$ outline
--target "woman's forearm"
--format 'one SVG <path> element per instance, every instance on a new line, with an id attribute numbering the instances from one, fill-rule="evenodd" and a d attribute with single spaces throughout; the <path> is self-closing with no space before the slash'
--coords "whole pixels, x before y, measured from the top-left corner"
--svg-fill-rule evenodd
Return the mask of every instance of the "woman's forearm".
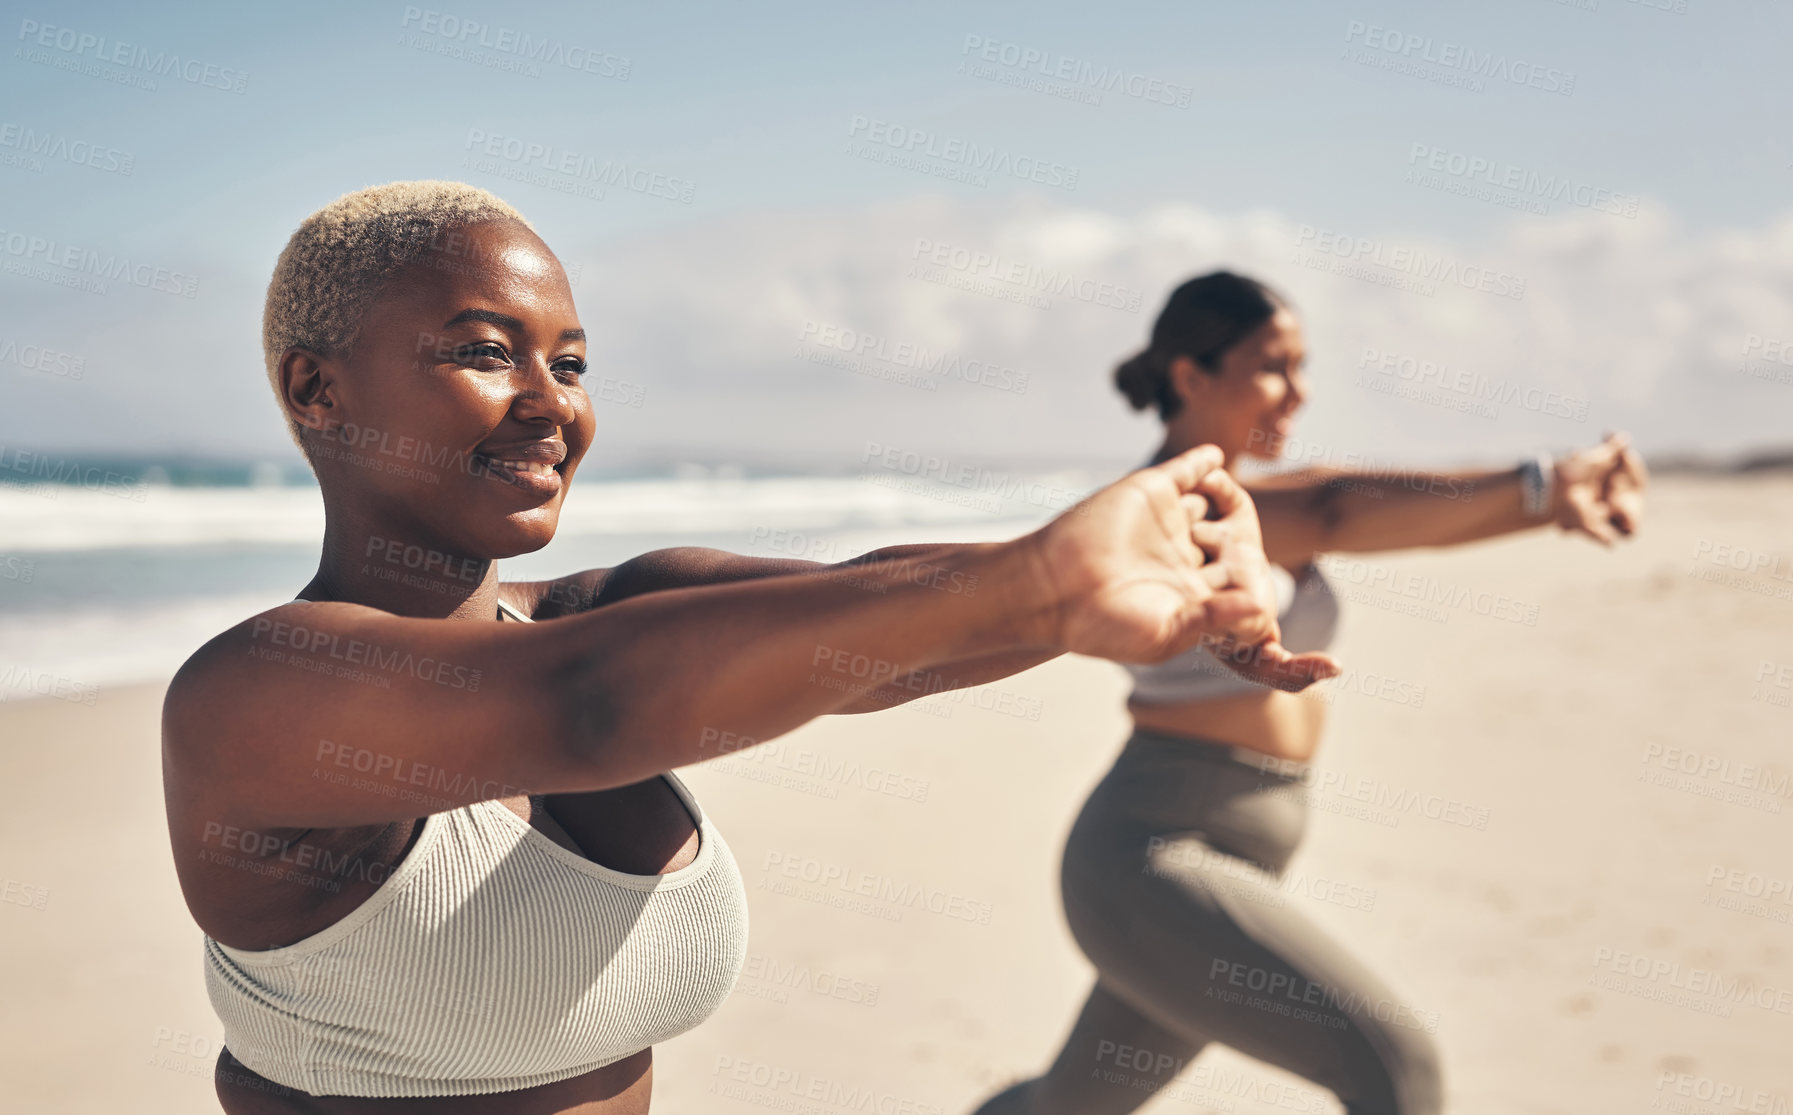
<path id="1" fill-rule="evenodd" d="M 1324 552 L 1360 552 L 1461 544 L 1551 523 L 1550 513 L 1527 514 L 1521 468 L 1498 470 L 1467 470 L 1452 472 L 1403 471 L 1397 474 L 1337 472 L 1306 484 L 1253 489 L 1270 559 L 1284 565 L 1297 564 Z"/>
<path id="2" fill-rule="evenodd" d="M 993 682 L 1039 665 L 1063 652 L 1055 648 L 1031 648 L 957 660 L 933 666 L 924 677 L 911 678 L 906 685 L 885 685 L 864 693 L 836 713 L 865 713 L 885 710 L 934 693 L 963 689 Z M 813 575 L 835 576 L 847 583 L 859 582 L 869 591 L 884 591 L 887 581 L 860 582 L 858 566 L 874 566 L 912 584 L 927 586 L 947 593 L 974 595 L 980 590 L 979 576 L 953 566 L 950 544 L 906 544 L 880 548 L 831 566 L 824 566 Z"/>
<path id="3" fill-rule="evenodd" d="M 712 756 L 719 732 L 760 740 L 784 733 L 820 715 L 840 711 L 883 690 L 920 696 L 940 688 L 934 677 L 957 662 L 1055 652 L 1057 607 L 1031 540 L 929 548 L 939 564 L 977 579 L 976 593 L 952 593 L 918 580 L 901 561 L 861 561 L 850 579 L 801 573 L 646 593 L 555 624 L 585 647 L 581 663 L 570 680 L 581 722 L 572 726 L 576 736 L 619 784 Z"/>
<path id="4" fill-rule="evenodd" d="M 910 543 L 882 547 L 830 564 L 795 558 L 764 558 L 696 547 L 683 547 L 650 552 L 608 571 L 593 606 L 608 605 L 648 592 L 794 574 L 820 578 L 882 595 L 899 581 L 969 598 L 991 587 L 980 583 L 977 573 L 956 567 L 952 555 L 963 548 L 949 543 Z M 932 667 L 924 686 L 886 684 L 867 691 L 834 712 L 855 714 L 882 711 L 939 691 L 955 690 L 989 683 L 1030 668 L 1057 656 L 1058 650 L 1026 650 L 960 660 Z"/>
<path id="5" fill-rule="evenodd" d="M 1055 649 L 1019 651 L 960 660 L 939 665 L 907 680 L 904 685 L 886 685 L 862 694 L 854 701 L 834 711 L 838 713 L 867 713 L 881 711 L 933 694 L 984 685 L 1016 674 L 1048 661 L 1063 652 Z"/>

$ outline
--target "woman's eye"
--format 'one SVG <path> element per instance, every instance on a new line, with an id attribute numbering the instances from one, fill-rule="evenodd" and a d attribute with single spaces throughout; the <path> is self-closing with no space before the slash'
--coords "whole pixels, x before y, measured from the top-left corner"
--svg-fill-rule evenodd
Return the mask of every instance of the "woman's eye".
<path id="1" fill-rule="evenodd" d="M 454 350 L 455 359 L 462 363 L 471 363 L 487 360 L 505 361 L 506 357 L 501 347 L 494 343 L 487 342 L 461 346 Z"/>
<path id="2" fill-rule="evenodd" d="M 581 377 L 586 373 L 588 366 L 584 360 L 577 358 L 569 358 L 558 362 L 555 366 L 556 372 L 570 372 L 575 378 Z"/>
<path id="3" fill-rule="evenodd" d="M 463 364 L 479 364 L 493 360 L 504 363 L 504 350 L 488 341 L 483 344 L 464 344 L 454 352 L 454 359 Z"/>

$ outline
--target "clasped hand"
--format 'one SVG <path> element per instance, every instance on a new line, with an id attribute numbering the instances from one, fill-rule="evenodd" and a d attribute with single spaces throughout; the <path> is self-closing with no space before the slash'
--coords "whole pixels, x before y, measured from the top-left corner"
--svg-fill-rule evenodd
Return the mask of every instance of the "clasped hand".
<path id="1" fill-rule="evenodd" d="M 1247 492 L 1224 470 L 1221 450 L 1206 444 L 1134 473 L 1092 495 L 1029 537 L 1055 607 L 1056 644 L 1063 650 L 1128 663 L 1159 663 L 1197 645 L 1208 647 L 1232 670 L 1263 685 L 1294 691 L 1338 674 L 1342 668 L 1332 656 L 1319 653 L 1293 654 L 1281 645 L 1275 592 L 1256 511 Z"/>

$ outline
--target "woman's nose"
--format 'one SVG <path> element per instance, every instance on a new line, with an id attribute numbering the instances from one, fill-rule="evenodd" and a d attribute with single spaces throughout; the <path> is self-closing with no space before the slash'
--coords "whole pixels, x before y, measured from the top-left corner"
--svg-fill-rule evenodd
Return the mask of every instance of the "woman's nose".
<path id="1" fill-rule="evenodd" d="M 577 416 L 576 403 L 571 394 L 582 389 L 577 385 L 562 383 L 545 365 L 531 371 L 520 388 L 512 409 L 523 419 L 544 421 L 557 427 L 571 425 Z"/>

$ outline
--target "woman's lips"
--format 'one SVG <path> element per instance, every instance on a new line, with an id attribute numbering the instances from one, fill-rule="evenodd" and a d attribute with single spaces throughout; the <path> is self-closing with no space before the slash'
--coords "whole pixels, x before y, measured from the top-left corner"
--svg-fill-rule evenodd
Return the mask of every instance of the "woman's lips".
<path id="1" fill-rule="evenodd" d="M 552 496 L 560 491 L 563 481 L 557 465 L 539 459 L 501 458 L 481 454 L 473 458 L 480 463 L 479 474 L 498 482 L 544 498 Z"/>
<path id="2" fill-rule="evenodd" d="M 559 470 L 567 457 L 567 445 L 557 437 L 531 439 L 496 445 L 487 450 L 476 450 L 472 459 L 480 465 L 477 470 L 481 475 L 541 499 L 550 498 L 561 490 L 564 480 Z"/>

